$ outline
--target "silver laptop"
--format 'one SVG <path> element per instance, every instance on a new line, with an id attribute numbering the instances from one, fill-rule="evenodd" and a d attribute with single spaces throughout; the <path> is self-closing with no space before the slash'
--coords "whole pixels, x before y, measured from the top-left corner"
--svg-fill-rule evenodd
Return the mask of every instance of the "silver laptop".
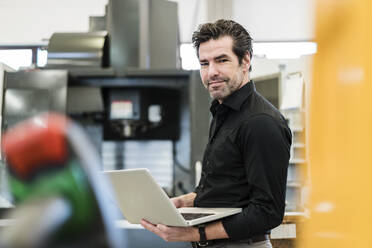
<path id="1" fill-rule="evenodd" d="M 116 201 L 122 213 L 128 221 L 133 224 L 140 224 L 142 218 L 154 224 L 161 223 L 170 226 L 191 226 L 215 220 L 241 212 L 242 208 L 176 208 L 165 192 L 156 182 L 147 169 L 129 169 L 125 170 L 105 171 L 104 174 L 108 175 L 113 187 Z"/>

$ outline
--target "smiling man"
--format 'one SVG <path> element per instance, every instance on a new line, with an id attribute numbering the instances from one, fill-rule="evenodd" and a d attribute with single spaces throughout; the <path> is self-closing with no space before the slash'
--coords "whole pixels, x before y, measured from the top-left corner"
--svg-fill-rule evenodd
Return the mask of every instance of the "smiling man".
<path id="1" fill-rule="evenodd" d="M 191 241 L 193 247 L 256 248 L 272 248 L 268 235 L 271 229 L 281 224 L 284 214 L 287 171 L 290 156 L 291 132 L 279 111 L 274 107 L 256 91 L 254 83 L 250 78 L 252 52 L 252 40 L 248 32 L 239 24 L 230 20 L 219 20 L 214 23 L 208 23 L 200 26 L 194 34 L 192 39 L 201 65 L 200 74 L 204 85 L 213 99 L 211 110 L 213 117 L 210 128 L 209 140 L 204 153 L 202 173 L 200 183 L 194 192 L 171 199 L 176 207 L 239 207 L 243 209 L 241 213 L 197 227 L 171 227 L 160 224 L 155 225 L 143 220 L 142 225 L 167 241 Z"/>
<path id="2" fill-rule="evenodd" d="M 248 71 L 250 64 L 250 55 L 247 54 L 239 61 L 238 57 L 232 52 L 233 42 L 232 36 L 225 36 L 215 40 L 210 40 L 199 45 L 199 57 L 201 68 L 200 72 L 204 86 L 208 89 L 212 98 L 217 100 L 221 103 L 223 99 L 230 95 L 230 94 L 249 82 L 249 76 Z"/>

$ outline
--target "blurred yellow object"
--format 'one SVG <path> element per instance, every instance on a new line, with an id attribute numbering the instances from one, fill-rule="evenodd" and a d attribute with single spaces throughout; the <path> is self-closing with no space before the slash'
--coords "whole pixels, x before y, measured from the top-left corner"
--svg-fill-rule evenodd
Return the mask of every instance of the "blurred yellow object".
<path id="1" fill-rule="evenodd" d="M 372 221 L 372 92 L 371 74 L 372 70 L 372 13 L 372 0 L 317 0 L 316 13 L 316 41 L 318 45 L 318 52 L 315 57 L 313 82 L 311 90 L 309 142 L 309 154 L 311 170 L 310 219 L 304 228 L 303 236 L 298 243 L 298 247 L 320 248 L 325 247 L 350 248 L 372 247 L 372 236 L 370 232 Z"/>

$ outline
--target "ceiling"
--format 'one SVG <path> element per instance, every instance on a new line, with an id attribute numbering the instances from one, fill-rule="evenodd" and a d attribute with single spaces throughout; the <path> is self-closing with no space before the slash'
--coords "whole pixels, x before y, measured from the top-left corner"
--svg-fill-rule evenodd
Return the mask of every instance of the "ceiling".
<path id="1" fill-rule="evenodd" d="M 190 42 L 192 33 L 196 29 L 198 24 L 220 18 L 231 18 L 241 23 L 249 30 L 255 41 L 287 41 L 310 40 L 314 38 L 313 25 L 314 27 L 313 6 L 313 0 L 204 0 L 172 0 L 179 5 L 180 37 L 182 42 Z M 33 44 L 49 38 L 53 32 L 84 32 L 88 30 L 88 17 L 94 15 L 104 15 L 107 0 L 67 0 L 63 1 L 55 0 L 0 0 L 0 29 L 2 33 L 0 37 L 0 44 Z"/>

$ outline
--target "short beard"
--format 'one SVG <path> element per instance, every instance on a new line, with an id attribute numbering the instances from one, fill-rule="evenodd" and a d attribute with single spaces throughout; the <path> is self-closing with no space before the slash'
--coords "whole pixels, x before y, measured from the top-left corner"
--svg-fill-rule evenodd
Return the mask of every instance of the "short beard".
<path id="1" fill-rule="evenodd" d="M 223 91 L 213 92 L 208 92 L 210 93 L 210 97 L 215 100 L 222 100 L 231 94 L 231 93 L 228 88 L 229 87 L 225 87 L 221 90 Z"/>
<path id="2" fill-rule="evenodd" d="M 225 87 L 223 87 L 221 91 L 215 92 L 213 92 L 218 94 L 213 95 L 213 93 L 211 92 L 209 92 L 212 99 L 221 101 L 227 97 L 240 88 L 241 82 L 239 84 L 236 82 L 239 82 L 239 79 L 231 80 L 233 79 L 228 78 L 224 78 L 222 79 L 225 83 Z M 208 83 L 209 85 L 209 80 Z M 232 83 L 233 82 L 235 83 Z"/>

